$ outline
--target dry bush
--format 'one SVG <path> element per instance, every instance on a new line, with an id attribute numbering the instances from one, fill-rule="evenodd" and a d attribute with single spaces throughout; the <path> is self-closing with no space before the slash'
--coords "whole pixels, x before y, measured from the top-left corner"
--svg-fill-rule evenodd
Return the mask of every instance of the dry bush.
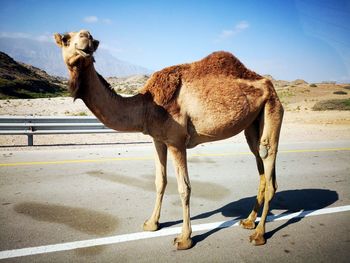
<path id="1" fill-rule="evenodd" d="M 344 91 L 334 91 L 333 94 L 340 95 L 345 95 L 348 93 Z"/>
<path id="2" fill-rule="evenodd" d="M 317 102 L 312 108 L 312 110 L 317 111 L 336 110 L 350 110 L 350 99 L 333 99 L 331 100 L 326 100 Z"/>

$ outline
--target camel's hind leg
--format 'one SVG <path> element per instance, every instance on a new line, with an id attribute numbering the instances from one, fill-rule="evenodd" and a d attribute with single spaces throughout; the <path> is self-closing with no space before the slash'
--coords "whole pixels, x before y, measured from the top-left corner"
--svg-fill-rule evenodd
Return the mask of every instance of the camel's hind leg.
<path id="1" fill-rule="evenodd" d="M 263 117 L 263 130 L 260 142 L 259 150 L 259 154 L 263 161 L 265 178 L 264 205 L 262 215 L 259 223 L 256 228 L 254 233 L 250 237 L 250 241 L 255 245 L 261 245 L 266 243 L 264 236 L 265 232 L 265 224 L 267 215 L 269 211 L 269 206 L 272 199 L 277 189 L 276 175 L 275 170 L 275 164 L 278 147 L 279 138 L 280 130 L 282 122 L 283 114 L 283 108 L 280 102 L 276 96 L 272 96 L 265 105 Z"/>
<path id="2" fill-rule="evenodd" d="M 150 218 L 144 222 L 143 229 L 146 231 L 154 231 L 158 230 L 159 226 L 159 221 L 162 201 L 166 187 L 167 183 L 166 164 L 167 166 L 167 147 L 164 143 L 154 140 L 155 149 L 156 151 L 155 155 L 156 173 L 156 177 L 155 182 L 157 195 L 154 209 L 152 214 Z"/>
<path id="3" fill-rule="evenodd" d="M 269 205 L 277 189 L 276 175 L 275 170 L 275 164 L 278 147 L 279 137 L 283 114 L 283 107 L 276 96 L 272 96 L 266 103 L 264 109 L 260 127 L 262 127 L 262 134 L 260 139 L 259 154 L 263 162 L 264 172 L 265 187 L 263 185 L 263 179 L 261 180 L 260 185 L 260 200 L 264 199 L 264 205 L 262 215 L 259 223 L 256 228 L 254 233 L 250 237 L 250 241 L 255 245 L 261 245 L 266 243 L 264 236 L 265 232 L 265 224 L 267 215 L 269 211 Z M 262 198 L 262 192 L 264 192 L 264 196 Z M 255 213 L 253 209 L 253 216 Z"/>
<path id="4" fill-rule="evenodd" d="M 256 159 L 257 166 L 260 178 L 260 180 L 257 197 L 253 209 L 249 215 L 246 219 L 240 221 L 240 226 L 246 229 L 255 229 L 255 221 L 260 208 L 264 201 L 265 183 L 264 167 L 262 159 L 259 154 L 259 142 L 261 134 L 259 128 L 260 124 L 260 120 L 259 118 L 253 122 L 253 124 L 246 129 L 245 132 L 246 139 L 250 148 Z"/>

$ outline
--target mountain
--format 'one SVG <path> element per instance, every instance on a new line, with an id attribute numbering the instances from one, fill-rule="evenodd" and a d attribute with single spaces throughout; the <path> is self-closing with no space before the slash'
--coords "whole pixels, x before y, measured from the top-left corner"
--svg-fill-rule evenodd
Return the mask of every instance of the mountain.
<path id="1" fill-rule="evenodd" d="M 62 96 L 67 94 L 67 90 L 61 78 L 49 76 L 45 71 L 32 66 L 17 62 L 5 53 L 0 52 L 0 99 L 19 98 L 27 98 L 50 97 Z"/>
<path id="2" fill-rule="evenodd" d="M 106 77 L 126 77 L 134 75 L 147 75 L 152 73 L 152 71 L 143 67 L 132 64 L 118 59 L 114 57 L 111 53 L 106 50 L 102 49 L 98 49 L 94 56 L 96 61 L 95 64 L 96 70 L 101 74 Z"/>
<path id="3" fill-rule="evenodd" d="M 67 69 L 65 68 L 63 60 L 59 50 L 53 43 L 41 41 L 34 40 L 27 38 L 10 38 L 0 37 L 0 51 L 4 52 L 16 60 L 45 70 L 48 74 L 67 77 Z"/>
<path id="4" fill-rule="evenodd" d="M 53 42 L 34 40 L 35 39 L 26 38 L 0 37 L 0 50 L 8 54 L 16 60 L 29 64 L 42 69 L 51 75 L 66 77 L 68 77 L 67 69 L 63 61 L 60 49 Z M 95 55 L 96 63 L 95 62 L 96 69 L 100 74 L 106 77 L 122 77 L 139 74 L 150 74 L 152 71 L 148 69 L 120 60 L 115 57 L 106 49 L 101 48 L 97 50 Z"/>

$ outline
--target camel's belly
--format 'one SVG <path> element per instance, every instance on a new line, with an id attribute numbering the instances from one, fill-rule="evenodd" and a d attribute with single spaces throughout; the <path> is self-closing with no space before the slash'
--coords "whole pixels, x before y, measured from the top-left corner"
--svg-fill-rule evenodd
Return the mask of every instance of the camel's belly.
<path id="1" fill-rule="evenodd" d="M 237 134 L 248 127 L 252 123 L 259 113 L 264 102 L 264 97 L 259 97 L 251 98 L 244 93 L 239 89 L 234 87 L 223 93 L 221 87 L 211 87 L 210 89 L 205 85 L 200 88 L 195 89 L 190 87 L 186 87 L 179 93 L 179 99 L 182 106 L 182 113 L 186 114 L 187 118 L 187 129 L 189 137 L 188 142 L 188 148 L 193 147 L 198 144 L 205 142 L 214 141 L 228 138 Z"/>
<path id="2" fill-rule="evenodd" d="M 266 94 L 264 94 L 265 81 L 253 81 L 239 80 L 226 77 L 208 78 L 210 77 L 187 83 L 183 83 L 178 98 L 178 104 L 181 105 L 181 114 L 187 116 L 188 147 L 193 147 L 199 143 L 224 139 L 228 138 L 237 134 L 248 127 L 258 115 L 266 100 Z"/>
<path id="3" fill-rule="evenodd" d="M 199 144 L 214 141 L 226 139 L 236 135 L 246 128 L 251 124 L 258 114 L 258 112 L 253 114 L 241 114 L 234 116 L 237 118 L 220 119 L 220 115 L 216 120 L 215 118 L 205 122 L 199 121 L 195 121 L 189 120 L 187 128 L 188 128 L 188 134 L 189 136 L 187 146 L 188 148 L 192 148 Z"/>

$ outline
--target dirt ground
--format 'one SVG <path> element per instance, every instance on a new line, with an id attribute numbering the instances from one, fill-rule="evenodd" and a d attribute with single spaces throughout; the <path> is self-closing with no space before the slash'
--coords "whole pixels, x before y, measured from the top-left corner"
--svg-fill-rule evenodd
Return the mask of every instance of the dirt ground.
<path id="1" fill-rule="evenodd" d="M 286 84 L 275 82 L 274 84 L 286 111 L 281 134 L 281 141 L 296 142 L 331 140 L 350 140 L 350 111 L 313 111 L 312 108 L 315 103 L 319 101 L 331 99 L 350 99 L 348 85 L 324 84 L 318 84 L 314 87 L 306 83 L 290 83 Z M 92 115 L 82 101 L 78 100 L 73 103 L 73 98 L 60 97 L 58 98 L 0 100 L 0 115 L 27 115 L 50 116 L 88 116 Z M 53 145 L 59 146 L 62 145 L 75 145 L 80 147 L 86 144 L 106 145 L 111 144 L 134 143 L 148 143 L 152 141 L 151 138 L 140 133 L 117 133 L 115 134 L 67 135 L 44 135 L 34 136 L 34 144 L 38 146 Z M 2 149 L 15 147 L 26 146 L 27 142 L 27 136 L 8 136 L 2 135 L 0 138 L 0 146 Z M 237 143 L 245 141 L 244 136 L 241 134 L 229 140 Z M 337 91 L 343 91 L 343 95 L 333 94 Z"/>

